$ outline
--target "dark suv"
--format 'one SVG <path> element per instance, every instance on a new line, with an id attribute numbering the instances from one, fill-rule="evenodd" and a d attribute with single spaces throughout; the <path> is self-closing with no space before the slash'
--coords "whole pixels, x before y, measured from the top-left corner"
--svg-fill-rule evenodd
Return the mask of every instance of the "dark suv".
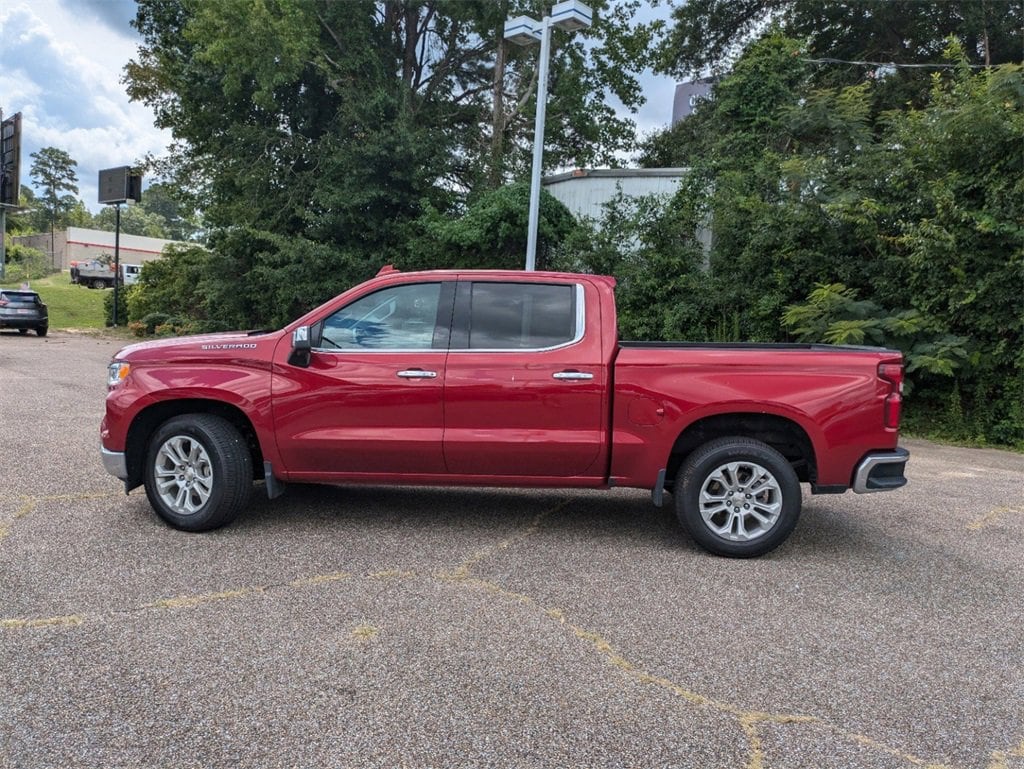
<path id="1" fill-rule="evenodd" d="M 21 334 L 26 334 L 30 329 L 34 329 L 39 336 L 46 336 L 48 329 L 48 312 L 47 307 L 36 292 L 24 290 L 14 290 L 2 289 L 0 293 L 0 328 L 11 328 L 18 329 Z"/>

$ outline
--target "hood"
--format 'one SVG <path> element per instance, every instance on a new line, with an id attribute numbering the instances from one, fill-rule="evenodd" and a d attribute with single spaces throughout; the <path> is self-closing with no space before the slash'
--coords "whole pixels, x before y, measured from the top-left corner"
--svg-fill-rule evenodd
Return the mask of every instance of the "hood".
<path id="1" fill-rule="evenodd" d="M 129 345 L 118 351 L 113 358 L 117 360 L 131 361 L 152 360 L 174 360 L 219 357 L 228 356 L 233 358 L 254 356 L 261 357 L 257 351 L 274 346 L 281 332 L 249 331 L 237 331 L 155 339 Z"/>

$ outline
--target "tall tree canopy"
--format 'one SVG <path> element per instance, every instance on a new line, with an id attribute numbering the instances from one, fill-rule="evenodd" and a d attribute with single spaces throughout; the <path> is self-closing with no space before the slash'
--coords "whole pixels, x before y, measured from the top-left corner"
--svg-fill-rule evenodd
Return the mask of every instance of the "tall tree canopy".
<path id="1" fill-rule="evenodd" d="M 45 212 L 47 221 L 52 229 L 55 225 L 58 217 L 67 216 L 78 207 L 84 208 L 75 196 L 78 192 L 76 170 L 77 162 L 65 151 L 55 147 L 45 147 L 30 155 L 33 161 L 29 172 L 34 184 L 43 194 L 38 200 L 40 210 Z M 61 192 L 71 193 L 64 196 Z"/>
<path id="2" fill-rule="evenodd" d="M 501 41 L 502 24 L 508 14 L 541 11 L 530 2 L 478 0 L 220 0 L 140 0 L 135 24 L 144 38 L 138 59 L 125 69 L 129 95 L 154 107 L 158 124 L 171 129 L 177 142 L 166 168 L 203 203 L 211 226 L 246 225 L 281 234 L 301 233 L 318 241 L 378 251 L 399 248 L 402 223 L 419 216 L 425 201 L 441 212 L 463 202 L 469 192 L 502 183 L 525 168 L 534 107 L 536 48 L 520 48 Z M 610 93 L 631 108 L 643 102 L 637 75 L 648 64 L 653 27 L 632 22 L 638 1 L 617 4 L 596 2 L 597 23 L 586 35 L 555 32 L 545 156 L 549 165 L 606 163 L 634 143 L 633 126 L 604 103 Z"/>
<path id="3" fill-rule="evenodd" d="M 736 59 L 743 47 L 774 25 L 786 36 L 804 42 L 801 55 L 810 59 L 839 60 L 812 67 L 810 73 L 816 86 L 834 87 L 854 84 L 877 72 L 874 65 L 844 64 L 838 62 L 880 62 L 901 65 L 920 65 L 938 62 L 950 36 L 961 44 L 967 64 L 986 65 L 1021 62 L 1024 51 L 1024 0 L 945 0 L 936 3 L 916 0 L 688 0 L 674 9 L 672 27 L 661 45 L 659 68 L 680 78 L 721 70 Z M 928 70 L 910 67 L 892 73 L 882 70 L 888 82 L 873 93 L 876 109 L 898 107 L 910 100 L 919 105 L 929 96 Z"/>
<path id="4" fill-rule="evenodd" d="M 857 61 L 876 61 L 906 64 L 935 62 L 940 57 L 947 37 L 956 36 L 963 46 L 966 61 L 977 64 L 1019 63 L 1024 49 L 1024 3 L 1019 0 L 953 0 L 945 2 L 921 2 L 914 0 L 705 0 L 689 0 L 674 9 L 672 30 L 663 43 L 661 61 L 663 68 L 681 77 L 697 74 L 731 60 L 748 41 L 774 22 L 789 37 L 806 41 L 810 56 Z"/>

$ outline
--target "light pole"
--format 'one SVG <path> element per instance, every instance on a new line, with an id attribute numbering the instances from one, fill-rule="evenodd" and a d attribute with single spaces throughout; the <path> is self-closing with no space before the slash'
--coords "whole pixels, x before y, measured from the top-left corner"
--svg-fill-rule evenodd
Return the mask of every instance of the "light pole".
<path id="1" fill-rule="evenodd" d="M 545 118 L 547 94 L 551 28 L 556 27 L 569 31 L 575 31 L 592 26 L 592 13 L 590 8 L 577 0 L 564 0 L 553 7 L 550 15 L 538 21 L 528 16 L 520 16 L 507 20 L 504 27 L 504 38 L 519 45 L 530 45 L 540 40 L 538 83 L 528 228 L 528 235 L 525 270 L 535 271 Z"/>

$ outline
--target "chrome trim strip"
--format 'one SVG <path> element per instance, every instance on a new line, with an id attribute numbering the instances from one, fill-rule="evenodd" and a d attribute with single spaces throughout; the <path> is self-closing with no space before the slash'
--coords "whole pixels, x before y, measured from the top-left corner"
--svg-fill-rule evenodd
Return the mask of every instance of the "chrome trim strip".
<path id="1" fill-rule="evenodd" d="M 123 452 L 113 452 L 106 449 L 101 444 L 101 455 L 104 467 L 108 473 L 123 481 L 127 481 L 128 475 L 126 457 Z"/>
<path id="2" fill-rule="evenodd" d="M 576 304 L 575 335 L 571 340 L 557 345 L 541 348 L 477 348 L 467 349 L 435 348 L 431 347 L 419 348 L 396 348 L 384 349 L 348 348 L 342 349 L 315 347 L 311 349 L 317 353 L 340 354 L 383 354 L 428 353 L 458 354 L 473 353 L 498 353 L 513 354 L 547 352 L 567 348 L 580 342 L 584 336 L 586 325 L 585 298 L 584 285 L 574 284 L 576 291 Z"/>
<path id="3" fill-rule="evenodd" d="M 909 452 L 904 449 L 899 449 L 893 452 L 870 454 L 862 460 L 855 471 L 852 489 L 855 493 L 873 493 L 892 490 L 891 488 L 869 488 L 868 483 L 870 475 L 873 469 L 881 465 L 890 464 L 905 464 L 909 459 Z"/>

